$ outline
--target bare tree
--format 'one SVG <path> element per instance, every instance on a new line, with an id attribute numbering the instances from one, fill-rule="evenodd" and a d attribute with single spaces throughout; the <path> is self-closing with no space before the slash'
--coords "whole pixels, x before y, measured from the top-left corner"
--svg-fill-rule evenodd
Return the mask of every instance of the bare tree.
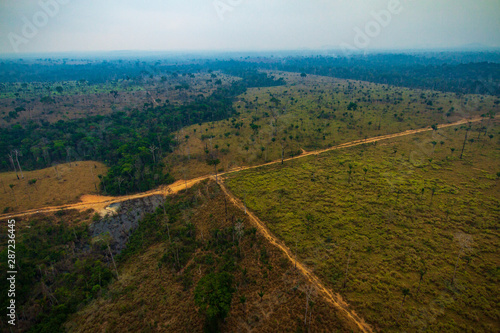
<path id="1" fill-rule="evenodd" d="M 122 176 L 116 177 L 116 180 L 118 184 L 119 188 L 120 195 L 121 193 L 122 195 L 121 190 L 121 184 L 126 180 L 122 177 L 120 177 Z"/>
<path id="2" fill-rule="evenodd" d="M 57 164 L 56 166 L 55 164 L 54 169 L 56 173 L 57 178 L 60 179 L 61 177 L 59 172 L 57 168 Z"/>
<path id="3" fill-rule="evenodd" d="M 21 178 L 24 179 L 24 178 L 21 166 L 20 165 L 18 157 L 19 153 L 19 151 L 17 150 L 12 151 L 14 152 L 16 158 L 17 164 L 21 174 Z"/>
<path id="4" fill-rule="evenodd" d="M 424 275 L 426 274 L 426 270 L 425 269 L 421 269 L 419 272 L 420 277 L 418 286 L 416 294 L 416 296 L 418 296 L 420 289 L 421 283 L 423 280 Z"/>
<path id="5" fill-rule="evenodd" d="M 235 227 L 235 232 L 236 236 L 238 239 L 238 247 L 240 247 L 241 241 L 241 239 L 244 234 L 244 225 L 242 220 L 238 219 L 236 222 Z"/>
<path id="6" fill-rule="evenodd" d="M 9 161 L 10 161 L 13 168 L 15 172 L 18 179 L 19 179 L 19 178 L 16 166 L 15 165 L 15 164 L 12 153 L 10 153 L 9 155 L 8 153 Z"/>
<path id="7" fill-rule="evenodd" d="M 67 164 L 68 162 L 70 167 L 71 165 L 71 158 L 70 154 L 71 150 L 71 147 L 67 147 L 65 148 L 67 155 Z"/>
<path id="8" fill-rule="evenodd" d="M 468 133 L 470 129 L 470 125 L 469 128 L 466 129 L 465 139 L 464 140 L 463 147 L 461 152 L 460 159 L 462 159 L 463 155 L 463 154 L 467 140 Z"/>
<path id="9" fill-rule="evenodd" d="M 109 245 L 112 240 L 112 236 L 108 233 L 106 233 L 106 234 L 98 236 L 98 237 L 94 239 L 94 243 L 101 242 L 105 243 L 109 252 L 115 271 L 117 279 L 119 279 L 119 275 L 117 269 L 116 263 L 115 262 L 114 257 L 110 248 L 110 245 Z"/>
<path id="10" fill-rule="evenodd" d="M 148 149 L 151 153 L 153 157 L 153 161 L 155 165 L 156 163 L 156 156 L 155 151 L 158 150 L 158 146 L 157 148 L 154 144 L 151 144 Z"/>

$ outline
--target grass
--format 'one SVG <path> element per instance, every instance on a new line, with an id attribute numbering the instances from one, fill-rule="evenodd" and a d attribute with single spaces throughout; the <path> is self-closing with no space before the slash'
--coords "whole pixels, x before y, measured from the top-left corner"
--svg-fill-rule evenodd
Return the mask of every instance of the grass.
<path id="1" fill-rule="evenodd" d="M 484 332 L 498 331 L 500 314 L 498 306 L 500 268 L 498 222 L 500 218 L 500 122 L 486 120 L 481 124 L 473 125 L 468 138 L 463 159 L 459 158 L 467 127 L 449 128 L 326 153 L 321 155 L 242 172 L 229 176 L 227 182 L 231 190 L 265 221 L 273 232 L 280 238 L 335 291 L 341 293 L 368 322 L 383 332 L 411 331 Z M 486 126 L 493 139 L 475 131 Z M 406 288 L 410 294 L 406 297 L 403 292 Z M 420 283 L 420 271 L 424 275 Z"/>
<path id="2" fill-rule="evenodd" d="M 251 225 L 242 211 L 228 202 L 218 186 L 212 182 L 205 182 L 169 199 L 168 207 L 183 202 L 190 202 L 191 208 L 183 209 L 175 219 L 168 211 L 173 244 L 170 244 L 164 230 L 156 228 L 151 236 L 162 233 L 163 241 L 157 242 L 126 258 L 119 266 L 120 279 L 112 284 L 107 292 L 74 315 L 66 325 L 69 331 L 97 331 L 122 332 L 127 330 L 144 331 L 203 332 L 204 319 L 194 302 L 194 290 L 199 280 L 208 274 L 222 271 L 230 273 L 234 279 L 233 284 L 234 290 L 229 315 L 219 328 L 224 332 L 255 330 L 261 332 L 287 332 L 306 331 L 303 322 L 305 311 L 305 284 L 302 278 L 283 254 L 252 229 Z M 315 296 L 311 320 L 311 331 L 348 332 L 349 328 L 338 318 L 336 310 L 319 296 Z M 181 244 L 183 236 L 174 236 L 178 229 L 193 224 L 197 247 L 186 256 Z M 239 242 L 232 242 L 231 228 L 233 219 L 242 222 L 244 234 Z M 182 267 L 173 266 L 166 259 L 175 245 L 180 247 Z M 152 218 L 163 225 L 163 210 Z M 144 239 L 149 237 L 145 232 Z"/>
<path id="3" fill-rule="evenodd" d="M 98 175 L 102 174 L 106 174 L 108 168 L 101 163 L 92 161 L 86 161 L 68 164 L 61 164 L 54 167 L 33 171 L 23 172 L 24 179 L 21 178 L 21 174 L 19 172 L 19 180 L 14 172 L 0 173 L 0 214 L 21 211 L 49 206 L 55 206 L 77 202 L 82 195 L 96 193 L 99 183 Z M 10 185 L 14 185 L 11 190 Z"/>
<path id="4" fill-rule="evenodd" d="M 294 73 L 270 72 L 277 78 L 283 77 L 287 81 L 287 86 L 248 89 L 234 105 L 241 115 L 230 120 L 194 125 L 183 129 L 176 134 L 180 146 L 166 163 L 172 167 L 174 175 L 179 178 L 192 178 L 213 172 L 213 167 L 206 165 L 206 150 L 213 155 L 218 155 L 222 163 L 217 167 L 222 170 L 241 165 L 255 165 L 281 158 L 282 147 L 286 156 L 298 155 L 303 150 L 315 150 L 354 140 L 430 126 L 434 124 L 453 122 L 462 118 L 498 112 L 497 98 L 492 96 L 470 95 L 458 97 L 454 94 L 394 87 L 379 84 L 309 75 L 305 79 Z M 355 110 L 351 102 L 356 104 Z"/>

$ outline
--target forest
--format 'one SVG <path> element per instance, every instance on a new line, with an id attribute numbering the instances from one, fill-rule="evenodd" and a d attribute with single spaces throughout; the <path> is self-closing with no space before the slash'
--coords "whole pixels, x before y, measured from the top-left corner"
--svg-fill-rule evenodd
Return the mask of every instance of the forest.
<path id="1" fill-rule="evenodd" d="M 193 102 L 182 105 L 173 105 L 166 101 L 161 105 L 155 106 L 148 104 L 141 109 L 134 109 L 129 112 L 116 112 L 109 115 L 90 117 L 69 121 L 59 121 L 53 124 L 47 123 L 39 123 L 32 121 L 25 125 L 16 124 L 3 130 L 0 135 L 0 155 L 7 157 L 0 164 L 0 170 L 4 171 L 17 167 L 29 170 L 44 168 L 55 162 L 70 162 L 74 160 L 94 160 L 101 161 L 111 167 L 107 175 L 100 175 L 103 193 L 114 195 L 145 191 L 162 184 L 172 183 L 173 179 L 165 170 L 163 159 L 177 143 L 171 133 L 187 125 L 225 119 L 237 113 L 233 106 L 234 98 L 242 93 L 249 87 L 265 87 L 285 84 L 283 80 L 275 80 L 262 73 L 250 70 L 243 73 L 243 79 L 228 86 L 221 87 L 208 97 L 199 97 Z"/>

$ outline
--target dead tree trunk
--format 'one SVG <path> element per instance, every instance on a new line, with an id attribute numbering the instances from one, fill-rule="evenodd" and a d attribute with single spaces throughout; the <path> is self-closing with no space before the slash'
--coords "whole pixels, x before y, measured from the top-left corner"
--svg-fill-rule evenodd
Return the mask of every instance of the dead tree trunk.
<path id="1" fill-rule="evenodd" d="M 14 151 L 16 158 L 17 163 L 21 174 L 21 178 L 24 179 L 24 178 L 21 166 L 20 165 L 18 158 L 19 152 L 18 150 L 14 150 Z"/>
<path id="2" fill-rule="evenodd" d="M 469 127 L 466 131 L 465 140 L 464 138 L 463 146 L 460 157 L 460 159 L 462 159 L 464 150 L 465 148 L 466 143 L 469 129 Z"/>

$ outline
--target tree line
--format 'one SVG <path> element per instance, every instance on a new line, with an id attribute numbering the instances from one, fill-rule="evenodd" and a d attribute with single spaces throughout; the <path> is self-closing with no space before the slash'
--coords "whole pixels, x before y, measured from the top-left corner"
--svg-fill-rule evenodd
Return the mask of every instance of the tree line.
<path id="1" fill-rule="evenodd" d="M 168 153 L 172 152 L 177 143 L 173 133 L 183 127 L 198 123 L 218 121 L 238 114 L 233 107 L 234 98 L 244 92 L 247 87 L 280 85 L 285 83 L 254 71 L 248 71 L 241 80 L 230 85 L 220 87 L 208 97 L 199 96 L 192 102 L 181 105 L 173 105 L 167 101 L 161 105 L 155 106 L 148 104 L 141 109 L 136 108 L 128 112 L 117 112 L 103 116 L 95 116 L 82 119 L 65 121 L 61 120 L 53 124 L 46 122 L 32 122 L 24 126 L 17 124 L 4 129 L 0 134 L 0 156 L 4 157 L 0 163 L 0 170 L 5 171 L 17 168 L 27 170 L 44 168 L 56 163 L 83 160 L 95 160 L 103 162 L 110 167 L 108 174 L 100 176 L 102 191 L 107 194 L 116 195 L 145 191 L 162 184 L 172 183 L 174 179 L 167 171 L 163 159 Z M 14 151 L 18 151 L 20 165 L 16 166 L 8 157 Z"/>

